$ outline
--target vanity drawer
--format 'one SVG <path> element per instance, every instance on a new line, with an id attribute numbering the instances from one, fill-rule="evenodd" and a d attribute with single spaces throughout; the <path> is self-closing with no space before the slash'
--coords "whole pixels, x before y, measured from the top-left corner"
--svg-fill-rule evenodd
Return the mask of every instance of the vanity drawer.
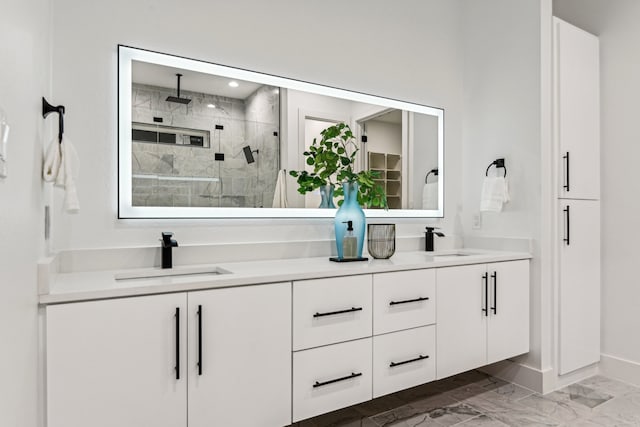
<path id="1" fill-rule="evenodd" d="M 378 397 L 435 380 L 435 325 L 427 326 L 373 337 L 373 399 Z"/>
<path id="2" fill-rule="evenodd" d="M 372 343 L 371 338 L 357 340 L 293 353 L 293 421 L 295 422 L 321 414 L 372 399 Z"/>
<path id="3" fill-rule="evenodd" d="M 372 332 L 372 275 L 360 275 L 335 278 L 301 281 L 294 282 L 293 291 L 293 350 L 300 350 L 340 342 L 371 336 Z"/>
<path id="4" fill-rule="evenodd" d="M 416 270 L 377 274 L 373 275 L 373 291 L 374 297 L 373 320 L 373 331 L 374 335 L 427 325 L 435 323 L 436 318 L 435 299 L 436 295 L 435 276 L 435 269 Z"/>

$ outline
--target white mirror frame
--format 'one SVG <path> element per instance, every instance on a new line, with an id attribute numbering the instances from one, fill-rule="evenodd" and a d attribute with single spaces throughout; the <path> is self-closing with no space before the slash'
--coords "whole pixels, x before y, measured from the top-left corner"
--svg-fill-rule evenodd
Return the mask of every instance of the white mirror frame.
<path id="1" fill-rule="evenodd" d="M 166 54 L 119 45 L 118 50 L 118 180 L 118 217 L 122 219 L 137 218 L 157 219 L 162 218 L 197 218 L 201 219 L 230 218 L 331 218 L 335 216 L 335 209 L 282 208 L 180 207 L 140 207 L 132 205 L 132 170 L 131 113 L 132 61 L 141 61 L 165 66 L 188 69 L 199 72 L 255 82 L 263 84 L 366 103 L 435 116 L 438 120 L 438 163 L 440 171 L 438 182 L 438 210 L 396 209 L 386 211 L 381 209 L 365 209 L 366 218 L 407 218 L 444 217 L 444 181 L 443 177 L 444 153 L 444 110 L 436 108 L 295 80 Z"/>

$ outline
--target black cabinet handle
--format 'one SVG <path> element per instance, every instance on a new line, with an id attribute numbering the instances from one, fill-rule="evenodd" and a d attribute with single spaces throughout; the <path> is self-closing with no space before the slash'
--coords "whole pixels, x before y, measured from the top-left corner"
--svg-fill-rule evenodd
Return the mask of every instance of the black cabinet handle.
<path id="1" fill-rule="evenodd" d="M 497 314 L 497 273 L 495 270 L 491 276 L 493 280 L 493 294 L 494 298 L 493 307 L 491 307 L 492 310 L 494 314 Z"/>
<path id="2" fill-rule="evenodd" d="M 488 273 L 484 273 L 482 277 L 483 277 L 485 296 L 484 306 L 481 310 L 485 313 L 485 317 L 489 316 L 488 315 Z"/>
<path id="3" fill-rule="evenodd" d="M 198 364 L 197 362 L 198 370 L 198 375 L 202 375 L 203 362 L 202 355 L 202 306 L 198 304 L 198 309 L 197 313 L 198 317 Z"/>
<path id="4" fill-rule="evenodd" d="M 565 236 L 563 240 L 566 244 L 568 247 L 570 244 L 570 207 L 568 204 L 565 209 L 563 211 L 565 214 L 566 227 L 565 230 Z"/>
<path id="5" fill-rule="evenodd" d="M 317 380 L 313 386 L 313 388 L 315 388 L 323 386 L 342 381 L 358 377 L 364 375 L 361 373 L 353 373 L 347 376 L 323 382 L 318 382 Z"/>
<path id="6" fill-rule="evenodd" d="M 314 318 L 327 316 L 340 314 L 358 311 L 362 311 L 364 309 L 361 307 L 351 307 L 353 308 L 343 310 L 335 311 L 331 312 L 321 313 L 318 312 L 313 315 Z"/>
<path id="7" fill-rule="evenodd" d="M 412 359 L 400 362 L 391 362 L 389 366 L 390 367 L 394 367 L 404 365 L 410 363 L 416 362 L 422 360 L 427 359 L 430 357 L 428 355 L 424 356 L 423 355 L 419 355 L 419 357 Z"/>
<path id="8" fill-rule="evenodd" d="M 175 338 L 176 341 L 175 346 L 175 361 L 176 363 L 175 368 L 176 376 L 176 380 L 180 380 L 180 308 L 176 306 L 175 315 L 175 325 L 176 329 Z"/>
<path id="9" fill-rule="evenodd" d="M 563 156 L 563 160 L 564 158 L 566 163 L 565 162 L 566 167 L 565 172 L 565 183 L 563 187 L 568 193 L 570 190 L 570 173 L 569 175 L 570 161 L 569 152 L 567 151 L 565 156 Z"/>
<path id="10" fill-rule="evenodd" d="M 389 305 L 391 306 L 396 305 L 410 303 L 422 301 L 429 300 L 429 297 L 420 297 L 418 298 L 413 299 L 398 301 L 390 301 Z"/>

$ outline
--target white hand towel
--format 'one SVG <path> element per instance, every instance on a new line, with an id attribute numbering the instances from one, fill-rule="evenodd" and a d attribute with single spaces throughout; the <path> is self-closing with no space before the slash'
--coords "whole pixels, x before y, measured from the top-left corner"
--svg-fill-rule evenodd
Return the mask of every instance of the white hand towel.
<path id="1" fill-rule="evenodd" d="M 285 170 L 280 170 L 277 175 L 277 179 L 272 206 L 274 208 L 288 208 L 287 194 L 286 181 L 287 176 Z"/>
<path id="2" fill-rule="evenodd" d="M 56 139 L 49 144 L 49 147 L 45 155 L 43 169 L 43 177 L 44 181 L 49 182 L 55 182 L 59 172 L 61 157 L 61 150 L 60 145 Z"/>
<path id="3" fill-rule="evenodd" d="M 71 213 L 79 212 L 79 203 L 75 181 L 78 176 L 78 169 L 79 161 L 77 153 L 70 141 L 65 137 L 61 143 L 56 139 L 51 142 L 45 158 L 43 174 L 43 179 L 48 182 L 53 182 L 56 187 L 64 188 L 65 192 L 65 196 L 64 201 L 66 210 Z"/>
<path id="4" fill-rule="evenodd" d="M 503 177 L 485 177 L 482 188 L 480 207 L 480 211 L 491 212 L 501 212 L 505 203 L 509 202 L 510 198 L 509 199 L 508 185 L 506 179 Z"/>
<path id="5" fill-rule="evenodd" d="M 438 184 L 439 183 L 435 182 L 424 184 L 422 194 L 422 209 L 429 210 L 438 209 Z"/>

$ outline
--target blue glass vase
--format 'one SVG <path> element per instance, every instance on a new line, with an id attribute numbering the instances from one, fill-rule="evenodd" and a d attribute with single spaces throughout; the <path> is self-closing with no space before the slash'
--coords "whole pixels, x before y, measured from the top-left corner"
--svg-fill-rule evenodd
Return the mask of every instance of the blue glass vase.
<path id="1" fill-rule="evenodd" d="M 343 243 L 344 237 L 347 233 L 347 222 L 352 220 L 353 234 L 357 239 L 357 257 L 361 259 L 363 248 L 364 238 L 366 223 L 366 218 L 363 210 L 358 202 L 358 182 L 344 182 L 342 186 L 344 194 L 344 201 L 336 213 L 334 223 L 336 241 L 338 258 L 343 259 Z"/>
<path id="2" fill-rule="evenodd" d="M 321 198 L 321 202 L 319 208 L 331 208 L 335 209 L 336 207 L 333 200 L 334 186 L 332 185 L 324 185 L 319 187 Z"/>

